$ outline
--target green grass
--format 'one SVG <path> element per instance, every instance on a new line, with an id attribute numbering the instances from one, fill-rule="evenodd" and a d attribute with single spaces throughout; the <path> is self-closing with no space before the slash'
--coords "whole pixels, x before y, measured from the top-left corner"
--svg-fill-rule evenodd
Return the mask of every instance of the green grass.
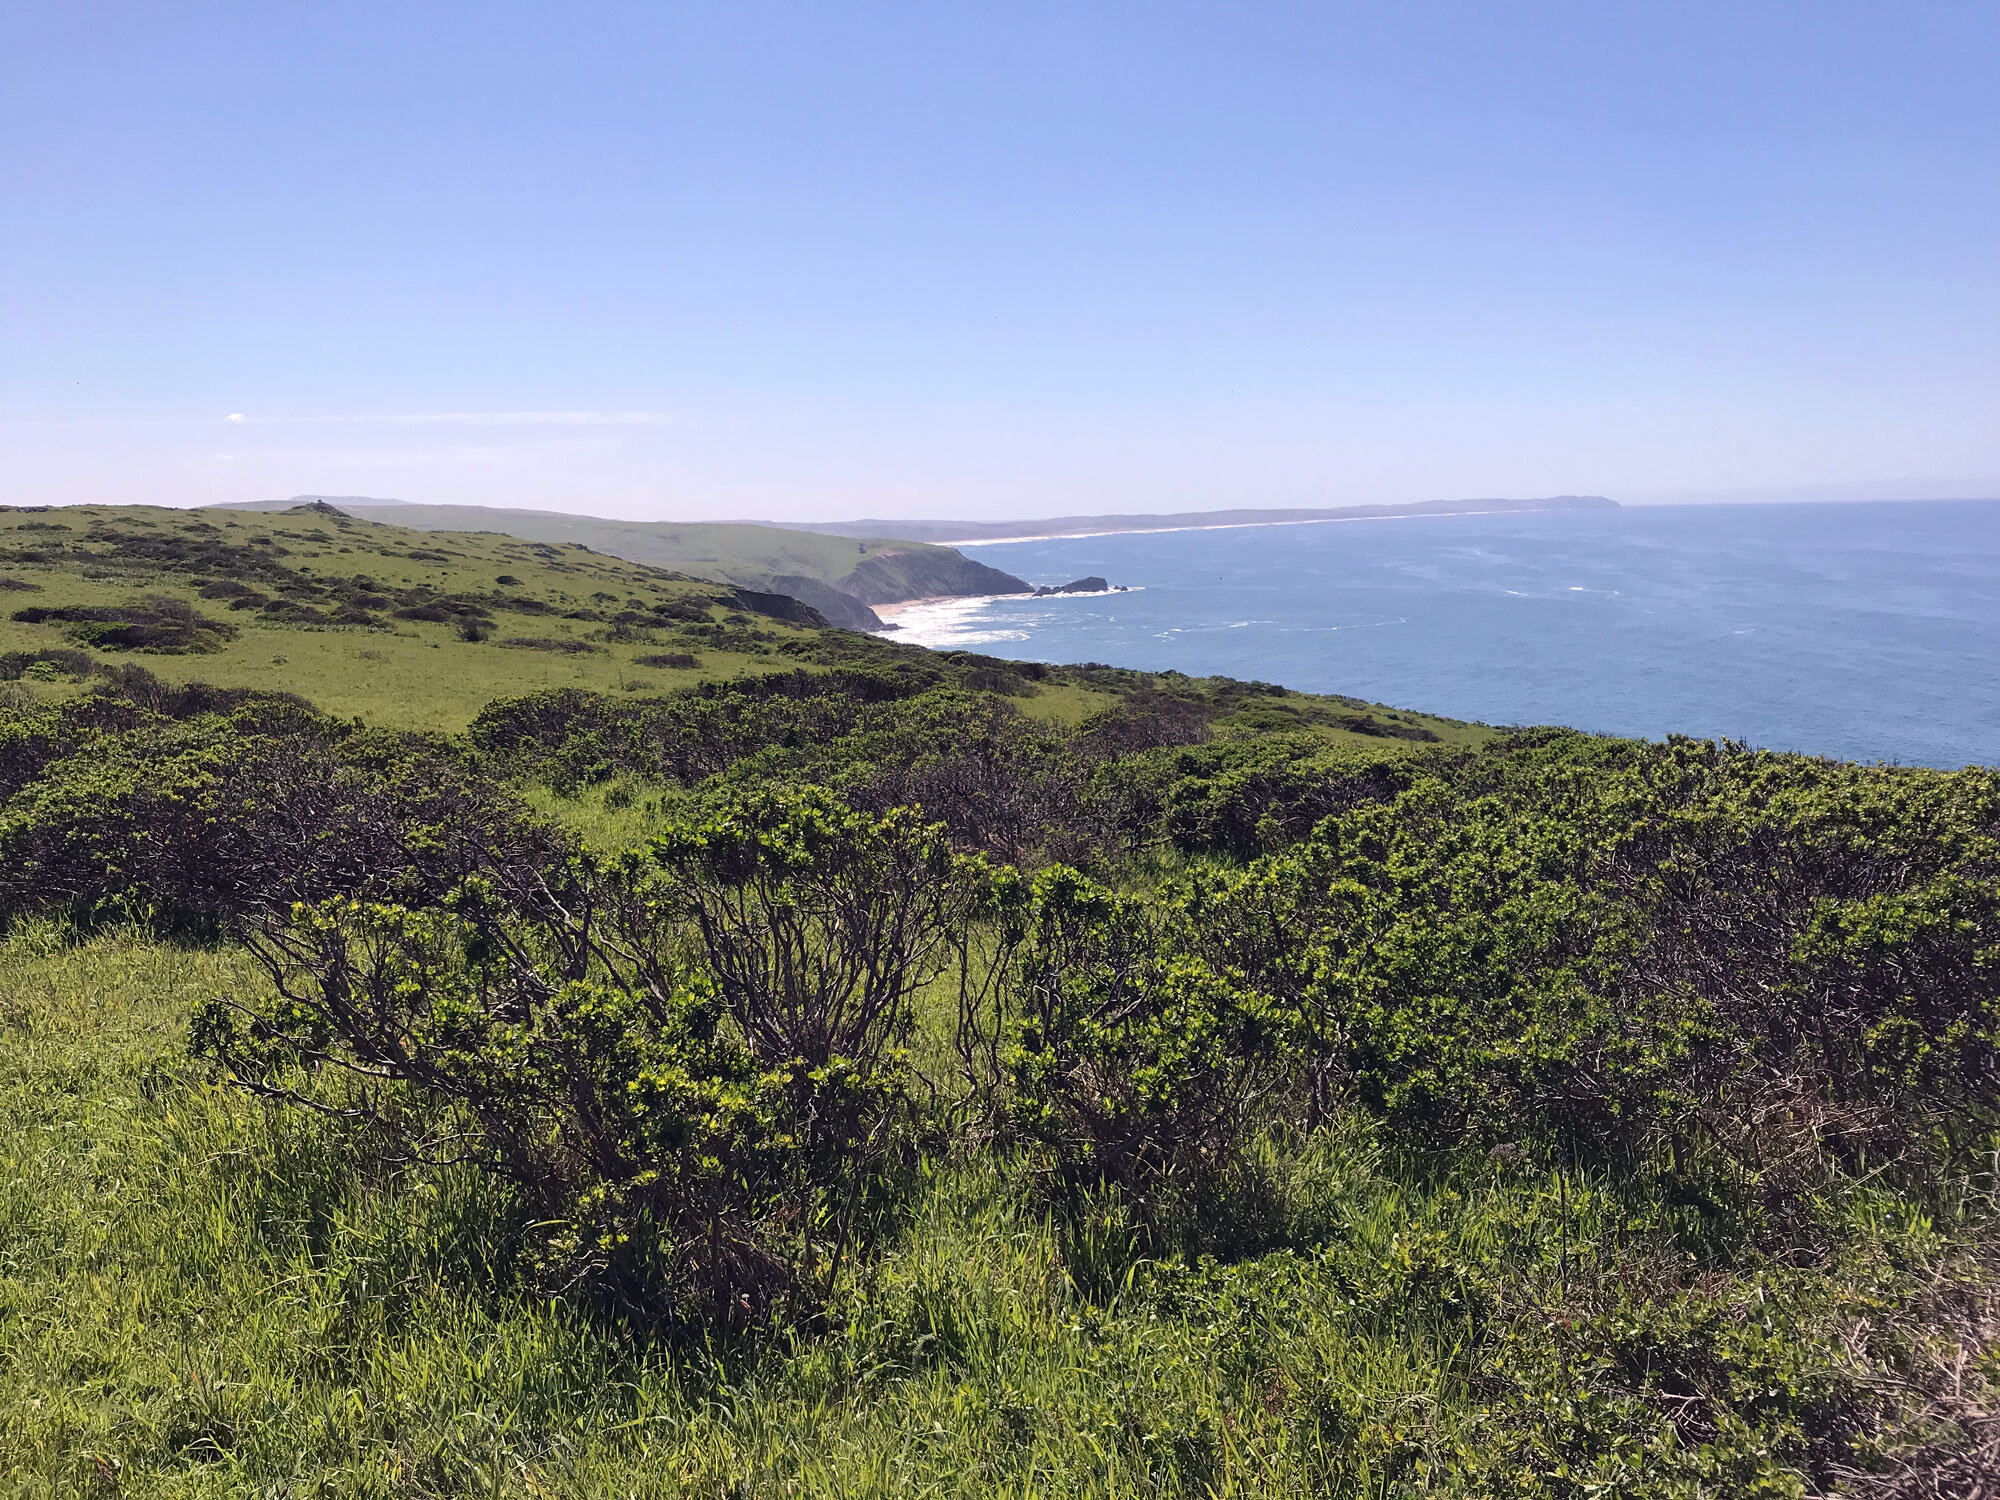
<path id="1" fill-rule="evenodd" d="M 171 595 L 239 628 L 239 637 L 213 653 L 98 652 L 103 661 L 133 661 L 171 683 L 194 681 L 298 692 L 329 712 L 402 727 L 459 731 L 492 699 L 562 685 L 609 691 L 662 692 L 695 682 L 798 667 L 792 659 L 657 640 L 605 643 L 601 625 L 549 615 L 497 613 L 492 640 L 468 643 L 449 622 L 390 620 L 385 628 L 270 624 L 197 595 L 201 576 L 175 567 L 101 567 L 78 561 L 26 562 L 4 560 L 19 547 L 86 538 L 93 526 L 142 527 L 162 537 L 195 540 L 213 536 L 234 547 L 268 539 L 284 549 L 283 563 L 325 576 L 364 574 L 393 589 L 425 585 L 446 593 L 527 595 L 559 609 L 603 608 L 610 600 L 709 599 L 715 587 L 576 548 L 543 547 L 501 536 L 431 534 L 310 514 L 185 512 L 151 507 L 92 507 L 0 512 L 0 575 L 37 587 L 0 593 L 0 652 L 69 646 L 60 623 L 18 623 L 12 614 L 35 605 L 118 605 L 140 595 Z M 586 641 L 599 649 L 574 654 L 518 649 L 498 642 L 514 636 Z M 700 658 L 693 671 L 638 666 L 635 658 L 685 648 Z M 759 619 L 756 625 L 783 641 L 807 633 L 781 622 Z"/>
<path id="2" fill-rule="evenodd" d="M 1072 723 L 1079 722 L 1092 714 L 1114 706 L 1118 701 L 1116 695 L 1091 689 L 1078 684 L 1057 682 L 1044 685 L 1033 697 L 1014 700 L 1015 706 L 1027 717 L 1047 722 Z"/>
<path id="3" fill-rule="evenodd" d="M 793 669 L 798 663 L 719 652 L 702 653 L 702 667 L 690 672 L 637 667 L 630 658 L 647 653 L 645 646 L 606 654 L 572 655 L 529 651 L 458 640 L 449 625 L 416 624 L 390 632 L 244 627 L 243 636 L 217 654 L 196 656 L 121 655 L 171 683 L 200 682 L 298 692 L 329 713 L 397 727 L 455 732 L 464 729 L 481 708 L 495 699 L 553 687 L 658 693 L 703 680 Z M 54 630 L 0 622 L 0 650 L 37 650 L 64 643 Z M 574 634 L 537 622 L 549 634 Z"/>
<path id="4" fill-rule="evenodd" d="M 1288 1152 L 1267 1151 L 1270 1210 L 1300 1247 L 1229 1264 L 1129 1262 L 1122 1217 L 1100 1205 L 1064 1233 L 1004 1164 L 933 1165 L 911 1191 L 909 1220 L 837 1296 L 830 1323 L 757 1349 L 663 1349 L 516 1287 L 489 1199 L 460 1172 L 400 1173 L 375 1163 L 340 1123 L 277 1113 L 210 1084 L 182 1053 L 190 1005 L 256 981 L 239 952 L 172 949 L 123 932 L 64 949 L 50 928 L 28 923 L 0 951 L 0 1492 L 24 1496 L 638 1496 L 1622 1494 L 1646 1477 L 1678 1496 L 1798 1495 L 1800 1480 L 1769 1440 L 1724 1433 L 1705 1449 L 1674 1426 L 1704 1393 L 1627 1394 L 1588 1340 L 1713 1353 L 1741 1400 L 1897 1399 L 1954 1351 L 1908 1321 L 1914 1300 L 1974 1286 L 1947 1233 L 1912 1204 L 1861 1189 L 1837 1206 L 1848 1227 L 1833 1263 L 1804 1267 L 1719 1263 L 1631 1229 L 1631 1198 L 1589 1176 L 1480 1165 L 1447 1174 L 1400 1167 L 1354 1122 Z M 1526 1488 L 1506 1463 L 1527 1452 L 1549 1479 Z M 1962 1390 L 1983 1389 L 1977 1364 L 1959 1372 Z"/>
<path id="5" fill-rule="evenodd" d="M 591 850 L 608 853 L 643 846 L 689 798 L 678 789 L 662 788 L 635 778 L 623 777 L 584 788 L 566 797 L 537 782 L 521 789 L 525 801 L 536 812 L 571 829 Z"/>

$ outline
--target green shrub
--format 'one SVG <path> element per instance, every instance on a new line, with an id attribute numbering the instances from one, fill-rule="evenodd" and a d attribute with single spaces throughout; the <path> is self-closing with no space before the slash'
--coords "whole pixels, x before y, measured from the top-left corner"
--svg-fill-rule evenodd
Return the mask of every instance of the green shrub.
<path id="1" fill-rule="evenodd" d="M 1269 999 L 1185 949 L 1169 920 L 1143 902 L 1121 896 L 1063 867 L 1052 867 L 1033 882 L 1026 945 L 1018 961 L 1015 1028 L 1008 1053 L 1012 1123 L 1019 1137 L 1044 1149 L 1062 1180 L 1074 1188 L 1106 1183 L 1120 1188 L 1142 1214 L 1151 1214 L 1163 1195 L 1198 1199 L 1232 1166 L 1253 1122 L 1252 1109 L 1281 1079 L 1287 1019 Z"/>
<path id="2" fill-rule="evenodd" d="M 119 606 L 37 606 L 15 612 L 14 619 L 27 623 L 62 622 L 69 627 L 66 633 L 80 644 L 107 650 L 142 650 L 166 654 L 215 652 L 238 634 L 236 627 L 201 614 L 183 600 L 160 594 Z"/>
<path id="3" fill-rule="evenodd" d="M 1569 736 L 1526 740 L 1508 753 L 1445 763 L 1392 801 L 1365 804 L 1327 821 L 1311 839 L 1207 902 L 1206 932 L 1273 991 L 1297 996 L 1306 1050 L 1412 1137 L 1430 1142 L 1536 1140 L 1629 1156 L 1655 1142 L 1703 1137 L 1747 1163 L 1775 1164 L 1800 1149 L 1920 1157 L 1935 1142 L 1982 1140 L 2000 1105 L 2000 1004 L 1990 956 L 2000 947 L 2000 777 L 1855 767 L 1686 740 L 1645 747 Z"/>
<path id="4" fill-rule="evenodd" d="M 879 1206 L 885 1173 L 908 1141 L 912 1110 L 903 1055 L 913 994 L 943 966 L 978 890 L 978 875 L 913 817 L 862 818 L 822 795 L 751 798 L 658 840 L 649 854 L 519 877 L 510 889 L 476 878 L 430 913 L 344 899 L 296 910 L 251 937 L 275 990 L 261 1003 L 211 1003 L 198 1015 L 193 1042 L 244 1087 L 300 1106 L 358 1113 L 412 1161 L 467 1160 L 518 1191 L 545 1286 L 598 1296 L 650 1321 L 721 1328 L 819 1297 Z M 315 1086 L 312 1069 L 338 1081 Z"/>
<path id="5" fill-rule="evenodd" d="M 585 641 L 567 637 L 552 638 L 530 637 L 505 637 L 496 642 L 503 647 L 569 654 L 584 654 L 602 651 L 604 648 Z"/>
<path id="6" fill-rule="evenodd" d="M 367 730 L 322 716 L 294 699 L 193 687 L 160 693 L 154 709 L 102 693 L 0 724 L 0 920 L 25 911 L 54 911 L 88 922 L 123 915 L 190 932 L 232 929 L 298 901 L 364 893 L 416 905 L 430 904 L 473 871 L 532 868 L 560 858 L 560 843 L 463 748 L 441 737 Z"/>

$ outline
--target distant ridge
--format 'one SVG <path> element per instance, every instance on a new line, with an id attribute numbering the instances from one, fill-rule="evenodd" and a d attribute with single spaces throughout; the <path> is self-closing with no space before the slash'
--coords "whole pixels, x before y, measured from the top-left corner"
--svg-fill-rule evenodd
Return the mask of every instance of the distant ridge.
<path id="1" fill-rule="evenodd" d="M 407 503 L 397 499 L 356 496 L 306 494 L 294 496 L 284 500 L 224 502 L 208 508 L 262 512 L 282 512 L 302 506 L 328 504 L 342 508 L 352 505 L 369 506 L 401 506 Z"/>
<path id="2" fill-rule="evenodd" d="M 1438 500 L 1399 505 L 1369 505 L 1319 509 L 1241 509 L 1161 514 L 1112 514 L 985 522 L 942 520 L 865 520 L 818 523 L 796 522 L 772 523 L 793 529 L 846 537 L 877 536 L 889 530 L 904 538 L 947 545 L 1020 538 L 1090 535 L 1427 515 L 1554 510 L 1558 511 L 1618 509 L 1616 500 L 1594 495 L 1564 495 L 1551 497 Z"/>

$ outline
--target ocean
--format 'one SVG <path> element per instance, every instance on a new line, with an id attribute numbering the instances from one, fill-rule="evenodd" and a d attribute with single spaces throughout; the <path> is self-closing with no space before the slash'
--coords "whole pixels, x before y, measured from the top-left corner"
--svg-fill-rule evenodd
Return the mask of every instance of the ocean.
<path id="1" fill-rule="evenodd" d="M 1101 596 L 959 601 L 906 607 L 901 639 L 1022 659 L 1111 664 L 1258 679 L 1495 724 L 1557 724 L 1653 739 L 1675 732 L 1845 758 L 1947 767 L 2000 762 L 2000 501 L 1634 507 L 1610 511 L 1441 516 L 1017 541 L 963 546 L 964 553 L 1043 585 L 1099 574 L 1131 591 Z"/>

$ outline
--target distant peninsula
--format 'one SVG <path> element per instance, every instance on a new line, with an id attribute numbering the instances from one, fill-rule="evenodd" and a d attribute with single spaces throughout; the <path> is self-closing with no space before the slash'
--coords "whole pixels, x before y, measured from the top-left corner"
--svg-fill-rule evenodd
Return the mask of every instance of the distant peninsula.
<path id="1" fill-rule="evenodd" d="M 1157 514 L 1109 514 L 978 522 L 959 520 L 863 520 L 819 523 L 799 522 L 766 523 L 793 529 L 854 538 L 890 535 L 909 540 L 951 545 L 1023 539 L 1438 515 L 1551 510 L 1565 511 L 1617 509 L 1617 502 L 1604 496 L 1564 495 L 1551 497 L 1438 500 L 1399 505 L 1368 505 L 1320 509 L 1239 509 Z"/>

